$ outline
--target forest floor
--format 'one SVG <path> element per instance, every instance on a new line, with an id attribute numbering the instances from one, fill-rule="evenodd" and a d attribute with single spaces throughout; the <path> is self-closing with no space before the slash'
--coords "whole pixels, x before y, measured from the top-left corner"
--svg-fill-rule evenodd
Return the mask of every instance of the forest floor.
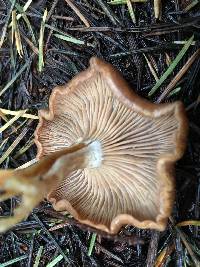
<path id="1" fill-rule="evenodd" d="M 165 231 L 143 230 L 128 226 L 124 227 L 116 236 L 107 236 L 102 233 L 80 225 L 73 219 L 55 212 L 47 201 L 42 202 L 30 215 L 27 219 L 0 236 L 0 266 L 97 266 L 128 267 L 200 266 L 200 126 L 200 24 L 200 2 L 195 0 L 140 1 L 116 0 L 108 1 L 102 0 L 0 0 L 0 163 L 2 169 L 16 168 L 35 158 L 36 148 L 34 141 L 34 131 L 38 123 L 37 110 L 47 107 L 49 95 L 54 87 L 67 82 L 78 73 L 88 67 L 90 58 L 95 55 L 106 60 L 115 66 L 138 94 L 153 102 L 173 102 L 179 99 L 184 103 L 189 120 L 189 134 L 188 145 L 184 156 L 176 165 L 176 198 L 172 215 Z M 16 197 L 0 203 L 0 217 L 9 216 L 20 201 Z M 162 2 L 162 7 L 156 7 L 153 2 Z M 150 94 L 151 89 L 156 85 L 157 89 L 154 93 Z M 19 112 L 11 112 L 27 109 L 26 114 Z M 155 19 L 155 9 L 158 15 Z"/>

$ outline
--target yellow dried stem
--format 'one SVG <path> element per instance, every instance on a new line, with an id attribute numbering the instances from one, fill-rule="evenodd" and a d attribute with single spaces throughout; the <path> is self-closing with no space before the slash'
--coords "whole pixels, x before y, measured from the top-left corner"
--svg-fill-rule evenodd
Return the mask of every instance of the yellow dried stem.
<path id="1" fill-rule="evenodd" d="M 21 205 L 15 209 L 14 216 L 6 218 L 0 219 L 0 232 L 4 232 L 9 229 L 22 220 L 28 216 L 34 207 L 38 205 L 40 201 L 60 183 L 65 176 L 69 174 L 76 169 L 83 168 L 87 165 L 92 161 L 94 150 L 93 145 L 80 144 L 54 153 L 50 155 L 43 158 L 35 164 L 25 169 L 11 170 L 0 170 L 0 202 L 14 196 L 21 196 L 22 198 Z"/>
<path id="2" fill-rule="evenodd" d="M 155 17 L 157 20 L 160 16 L 161 12 L 161 0 L 154 0 L 154 9 Z"/>

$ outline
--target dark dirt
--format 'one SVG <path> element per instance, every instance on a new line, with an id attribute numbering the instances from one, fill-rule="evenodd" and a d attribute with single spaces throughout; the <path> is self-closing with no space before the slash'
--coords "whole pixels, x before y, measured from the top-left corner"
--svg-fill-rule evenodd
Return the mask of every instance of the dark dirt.
<path id="1" fill-rule="evenodd" d="M 182 67 L 190 56 L 199 48 L 200 34 L 200 3 L 187 11 L 188 6 L 193 0 L 185 0 L 163 1 L 161 20 L 154 20 L 153 1 L 135 4 L 136 25 L 132 21 L 126 5 L 120 5 L 114 6 L 108 5 L 106 0 L 78 0 L 74 1 L 77 7 L 90 24 L 91 28 L 86 28 L 84 24 L 64 0 L 53 1 L 41 0 L 33 1 L 26 13 L 34 33 L 35 41 L 22 17 L 18 23 L 23 50 L 23 58 L 18 57 L 16 47 L 11 41 L 11 28 L 7 27 L 12 1 L 0 0 L 0 29 L 1 35 L 6 29 L 6 35 L 0 51 L 0 93 L 26 63 L 25 69 L 4 92 L 0 97 L 0 107 L 9 110 L 29 109 L 29 113 L 36 114 L 38 110 L 48 106 L 48 98 L 55 85 L 67 83 L 74 75 L 87 67 L 90 57 L 95 55 L 113 64 L 137 92 L 155 103 L 161 93 Z M 39 249 L 43 245 L 39 266 L 45 266 L 60 254 L 64 257 L 56 266 L 123 266 L 152 267 L 161 250 L 167 249 L 167 257 L 157 266 L 198 266 L 191 255 L 190 248 L 196 260 L 200 258 L 200 234 L 198 226 L 189 226 L 175 229 L 174 224 L 186 220 L 200 220 L 200 109 L 199 105 L 200 89 L 200 60 L 199 55 L 196 60 L 176 85 L 181 87 L 179 93 L 167 98 L 162 102 L 172 102 L 179 99 L 184 103 L 188 114 L 190 130 L 187 149 L 185 155 L 176 165 L 176 200 L 172 217 L 166 231 L 159 233 L 155 231 L 137 229 L 133 227 L 126 227 L 115 237 L 107 237 L 102 233 L 98 232 L 92 256 L 87 256 L 91 235 L 91 229 L 85 228 L 74 221 L 56 213 L 47 202 L 41 203 L 26 220 L 0 237 L 0 264 L 24 255 L 26 257 L 11 266 L 33 266 Z M 26 126 L 26 134 L 17 146 L 1 165 L 1 168 L 15 168 L 34 158 L 37 150 L 33 144 L 25 153 L 16 157 L 18 151 L 32 139 L 37 122 L 29 120 L 29 125 L 26 123 L 16 130 L 25 119 L 20 119 L 0 135 L 1 140 L 0 151 L 1 157 Z M 173 60 L 181 49 L 182 45 L 172 42 L 188 40 L 194 34 L 195 44 L 191 46 L 173 72 L 162 85 L 154 96 L 149 98 L 148 93 L 155 84 L 155 80 L 145 59 L 144 53 L 155 67 L 159 78 L 167 68 L 166 60 L 169 56 Z M 45 63 L 42 73 L 38 71 L 38 57 L 37 53 L 41 22 L 45 9 L 49 11 L 44 37 L 44 59 Z M 10 215 L 19 201 L 17 197 L 0 203 L 0 216 Z M 59 39 L 55 36 L 52 27 L 62 32 L 84 41 L 82 46 Z M 63 227 L 50 232 L 48 229 L 59 222 L 66 223 Z M 28 1 L 16 0 L 16 4 L 23 6 Z M 0 118 L 0 127 L 6 123 Z M 187 245 L 183 240 L 183 234 L 186 239 Z"/>

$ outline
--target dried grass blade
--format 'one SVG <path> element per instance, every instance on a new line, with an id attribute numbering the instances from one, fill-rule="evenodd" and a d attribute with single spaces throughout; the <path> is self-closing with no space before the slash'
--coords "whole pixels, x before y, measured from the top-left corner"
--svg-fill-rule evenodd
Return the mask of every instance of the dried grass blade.
<path id="1" fill-rule="evenodd" d="M 22 116 L 24 113 L 25 115 L 26 110 L 21 110 L 23 111 L 18 111 L 15 116 L 1 127 L 0 128 L 0 133 L 1 133 L 9 127 L 17 120 L 18 120 L 18 118 Z"/>
<path id="2" fill-rule="evenodd" d="M 164 260 L 166 256 L 168 247 L 165 247 L 161 252 L 156 259 L 154 267 L 160 267 Z"/>
<path id="3" fill-rule="evenodd" d="M 149 68 L 151 72 L 154 77 L 155 81 L 157 82 L 159 79 L 155 70 L 154 69 L 154 68 L 149 60 L 146 56 L 147 55 L 143 54 L 147 63 Z"/>
<path id="4" fill-rule="evenodd" d="M 4 121 L 8 122 L 8 119 L 7 118 L 1 110 L 0 111 L 0 116 Z"/>
<path id="5" fill-rule="evenodd" d="M 155 262 L 155 263 L 154 267 L 159 267 L 164 266 L 165 263 L 167 258 L 169 257 L 174 250 L 175 249 L 175 245 L 173 244 L 170 246 L 166 246 L 161 252 L 157 258 Z"/>
<path id="6" fill-rule="evenodd" d="M 23 9 L 25 8 L 23 8 L 18 4 L 15 5 L 15 6 L 18 11 L 18 12 L 22 13 L 18 15 L 17 17 L 20 15 L 21 15 L 24 20 L 31 35 L 33 43 L 36 44 L 36 40 L 31 24 L 25 12 L 27 11 Z"/>
<path id="7" fill-rule="evenodd" d="M 180 227 L 185 226 L 190 226 L 191 225 L 196 226 L 200 226 L 200 221 L 194 220 L 190 220 L 186 221 L 183 221 L 177 224 L 176 226 Z"/>
<path id="8" fill-rule="evenodd" d="M 20 34 L 17 22 L 16 15 L 16 10 L 12 11 L 12 42 L 13 44 L 15 39 L 16 48 L 18 53 L 21 58 L 22 58 L 23 52 L 21 40 Z"/>
<path id="9" fill-rule="evenodd" d="M 14 115 L 14 116 L 18 114 L 20 112 L 22 112 L 21 116 L 20 117 L 32 119 L 34 119 L 38 120 L 39 118 L 38 116 L 30 114 L 24 113 L 23 112 L 25 110 L 14 111 L 1 108 L 0 109 L 0 113 L 2 113 L 8 115 Z"/>
<path id="10" fill-rule="evenodd" d="M 24 169 L 38 162 L 38 159 L 35 158 L 33 159 L 18 167 L 17 169 Z"/>
<path id="11" fill-rule="evenodd" d="M 161 12 L 161 0 L 154 0 L 154 11 L 155 17 L 157 20 L 160 16 Z"/>
<path id="12" fill-rule="evenodd" d="M 15 140 L 6 151 L 0 159 L 0 163 L 1 165 L 12 152 L 19 143 L 23 138 L 26 134 L 28 130 L 28 128 L 26 127 Z"/>
<path id="13" fill-rule="evenodd" d="M 178 54 L 174 60 L 170 65 L 169 67 L 160 78 L 153 87 L 149 93 L 148 96 L 152 96 L 162 84 L 166 79 L 173 71 L 177 65 L 183 57 L 189 48 L 192 42 L 193 42 L 194 36 L 192 36 L 186 43 Z"/>
<path id="14" fill-rule="evenodd" d="M 28 0 L 25 4 L 23 8 L 21 13 L 26 12 L 26 11 L 31 4 L 32 2 L 32 0 Z M 16 19 L 19 20 L 22 16 L 22 14 L 18 14 Z M 9 26 L 10 28 L 12 25 L 12 21 Z M 16 4 L 16 5 L 20 6 L 17 4 Z M 14 0 L 9 0 L 12 1 Z"/>

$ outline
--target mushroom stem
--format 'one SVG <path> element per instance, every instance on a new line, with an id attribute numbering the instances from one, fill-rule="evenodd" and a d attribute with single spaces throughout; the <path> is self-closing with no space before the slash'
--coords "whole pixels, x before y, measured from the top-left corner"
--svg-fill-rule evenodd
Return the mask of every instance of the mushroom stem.
<path id="1" fill-rule="evenodd" d="M 0 202 L 14 196 L 21 196 L 22 198 L 21 205 L 15 209 L 14 216 L 6 218 L 0 219 L 0 233 L 4 232 L 28 216 L 35 206 L 36 207 L 43 199 L 47 194 L 57 187 L 65 177 L 75 170 L 87 167 L 91 168 L 99 166 L 101 161 L 100 148 L 99 144 L 95 141 L 88 144 L 79 144 L 51 154 L 51 155 L 44 157 L 35 164 L 25 169 L 11 170 L 0 170 Z"/>

